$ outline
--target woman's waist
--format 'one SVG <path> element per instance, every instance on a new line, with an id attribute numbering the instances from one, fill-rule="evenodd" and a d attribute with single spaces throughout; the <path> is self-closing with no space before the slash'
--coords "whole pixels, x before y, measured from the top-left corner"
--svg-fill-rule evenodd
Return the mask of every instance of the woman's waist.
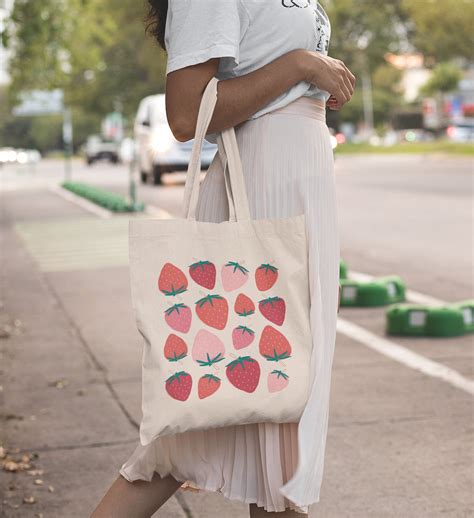
<path id="1" fill-rule="evenodd" d="M 326 123 L 326 104 L 324 100 L 307 96 L 301 96 L 285 106 L 276 109 L 266 114 L 266 116 L 279 115 L 294 115 L 303 117 L 307 117 L 321 121 Z"/>

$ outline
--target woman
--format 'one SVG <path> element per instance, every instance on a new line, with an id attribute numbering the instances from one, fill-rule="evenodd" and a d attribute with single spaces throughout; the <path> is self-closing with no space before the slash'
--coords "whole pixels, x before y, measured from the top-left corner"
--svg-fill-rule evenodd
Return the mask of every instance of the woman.
<path id="1" fill-rule="evenodd" d="M 255 219 L 285 217 L 305 213 L 310 251 L 311 319 L 313 338 L 312 385 L 305 411 L 299 424 L 258 424 L 187 433 L 159 439 L 147 447 L 139 446 L 121 470 L 121 474 L 94 513 L 93 517 L 149 517 L 185 482 L 199 488 L 223 493 L 226 497 L 250 503 L 250 517 L 273 516 L 289 517 L 308 512 L 310 505 L 318 501 L 322 477 L 328 418 L 329 394 L 338 307 L 339 245 L 332 152 L 328 129 L 325 123 L 325 106 L 337 111 L 352 98 L 356 78 L 341 61 L 327 56 L 331 26 L 324 9 L 314 0 L 150 0 L 151 32 L 168 52 L 166 95 L 169 125 L 178 140 L 185 141 L 193 138 L 202 94 L 211 76 L 219 77 L 218 102 L 208 133 L 214 133 L 235 125 L 252 215 Z M 222 176 L 207 175 L 201 190 L 198 219 L 217 222 L 227 219 L 225 187 Z"/>

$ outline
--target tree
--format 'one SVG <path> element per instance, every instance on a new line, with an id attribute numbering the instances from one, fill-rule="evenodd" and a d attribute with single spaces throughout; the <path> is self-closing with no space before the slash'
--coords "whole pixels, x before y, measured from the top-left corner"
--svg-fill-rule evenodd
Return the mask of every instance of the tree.
<path id="1" fill-rule="evenodd" d="M 143 20 L 145 11 L 138 7 L 134 0 L 17 0 L 11 17 L 6 39 L 13 52 L 13 58 L 10 63 L 12 82 L 10 86 L 10 105 L 14 105 L 18 93 L 25 90 L 60 88 L 64 90 L 66 104 L 73 108 L 74 118 L 81 128 L 89 128 L 93 120 L 97 132 L 102 116 L 118 108 L 123 109 L 125 115 L 132 119 L 141 98 L 164 90 L 165 55 L 150 38 L 145 37 Z M 82 133 L 76 131 L 75 144 L 82 142 L 77 137 Z"/>
<path id="2" fill-rule="evenodd" d="M 462 72 L 457 66 L 452 63 L 441 63 L 435 67 L 432 75 L 420 90 L 422 94 L 429 96 L 439 93 L 448 93 L 457 89 L 459 82 L 462 78 Z"/>
<path id="3" fill-rule="evenodd" d="M 423 1 L 403 0 L 401 5 L 411 20 L 409 36 L 412 43 L 417 49 L 434 62 L 447 61 L 460 56 L 471 61 L 474 45 L 474 2 L 470 0 L 427 0 Z"/>

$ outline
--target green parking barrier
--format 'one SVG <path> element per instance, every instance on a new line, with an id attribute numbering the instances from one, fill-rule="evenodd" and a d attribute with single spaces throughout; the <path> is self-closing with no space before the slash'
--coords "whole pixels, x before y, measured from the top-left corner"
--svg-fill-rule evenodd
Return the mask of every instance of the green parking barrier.
<path id="1" fill-rule="evenodd" d="M 114 212 L 118 212 L 118 213 L 143 211 L 145 207 L 143 203 L 132 206 L 126 199 L 121 196 L 111 192 L 91 186 L 87 184 L 76 182 L 63 182 L 62 187 L 98 205 Z"/>
<path id="2" fill-rule="evenodd" d="M 452 304 L 450 306 L 457 309 L 462 312 L 464 324 L 465 329 L 465 333 L 474 333 L 474 299 L 470 299 L 472 300 L 467 300 Z"/>
<path id="3" fill-rule="evenodd" d="M 346 263 L 341 258 L 340 262 L 339 275 L 340 279 L 347 279 L 348 275 L 347 274 L 348 271 Z"/>
<path id="4" fill-rule="evenodd" d="M 464 305 L 448 305 L 440 307 L 434 307 L 412 304 L 396 304 L 387 310 L 386 315 L 386 333 L 392 335 L 418 336 L 437 337 L 453 337 L 463 335 L 468 332 L 472 332 L 472 300 L 470 310 L 471 314 L 469 318 L 465 318 L 463 311 Z M 466 322 L 471 322 L 467 326 Z"/>
<path id="5" fill-rule="evenodd" d="M 368 307 L 381 306 L 401 302 L 405 300 L 405 285 L 399 276 L 387 276 L 378 278 L 368 282 L 361 282 L 348 279 L 340 279 L 341 289 L 341 307 Z"/>

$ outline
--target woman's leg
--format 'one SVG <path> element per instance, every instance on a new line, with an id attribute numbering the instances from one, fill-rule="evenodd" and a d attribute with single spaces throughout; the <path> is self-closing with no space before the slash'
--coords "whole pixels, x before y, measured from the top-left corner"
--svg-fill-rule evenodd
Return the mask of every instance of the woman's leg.
<path id="1" fill-rule="evenodd" d="M 156 472 L 151 482 L 142 481 L 130 482 L 120 475 L 112 485 L 96 509 L 90 518 L 150 518 L 177 490 L 183 484 L 170 476 L 161 479 Z"/>
<path id="2" fill-rule="evenodd" d="M 305 515 L 303 515 L 292 510 L 287 510 L 283 512 L 269 512 L 265 511 L 262 507 L 258 507 L 254 504 L 250 504 L 249 509 L 250 507 L 250 518 L 300 518 Z"/>

